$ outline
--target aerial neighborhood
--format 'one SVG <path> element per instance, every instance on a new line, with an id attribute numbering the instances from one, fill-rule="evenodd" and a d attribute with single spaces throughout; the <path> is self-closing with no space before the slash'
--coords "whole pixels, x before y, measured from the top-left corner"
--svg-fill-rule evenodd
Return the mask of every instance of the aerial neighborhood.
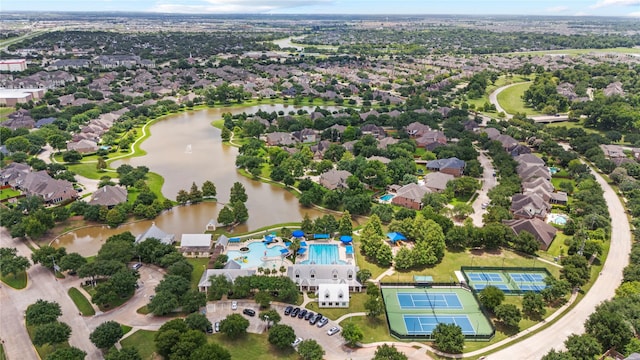
<path id="1" fill-rule="evenodd" d="M 640 257 L 635 239 L 640 213 L 640 33 L 632 17 L 298 15 L 176 14 L 167 3 L 164 12 L 120 13 L 9 12 L 0 27 L 0 298 L 0 359 L 305 359 L 431 359 L 468 357 L 475 359 L 639 359 Z"/>

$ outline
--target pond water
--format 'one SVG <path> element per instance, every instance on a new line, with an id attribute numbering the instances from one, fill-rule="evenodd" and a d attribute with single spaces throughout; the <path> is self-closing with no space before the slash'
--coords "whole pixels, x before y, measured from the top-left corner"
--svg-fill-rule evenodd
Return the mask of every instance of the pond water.
<path id="1" fill-rule="evenodd" d="M 306 213 L 312 218 L 324 215 L 320 211 L 301 207 L 296 196 L 280 188 L 244 177 L 237 172 L 235 164 L 238 148 L 223 145 L 220 136 L 220 130 L 211 126 L 211 122 L 221 118 L 223 113 L 238 114 L 244 112 L 248 114 L 261 110 L 269 112 L 305 110 L 312 112 L 316 107 L 296 107 L 288 105 L 275 104 L 244 107 L 231 107 L 193 111 L 169 116 L 153 124 L 149 129 L 151 136 L 142 143 L 141 147 L 147 154 L 143 156 L 118 161 L 111 164 L 114 169 L 125 163 L 135 166 L 143 165 L 149 167 L 150 171 L 160 174 L 165 181 L 161 191 L 167 198 L 174 199 L 179 190 L 184 189 L 188 191 L 193 181 L 199 186 L 208 179 L 216 185 L 218 203 L 205 203 L 174 208 L 174 210 L 162 213 L 154 220 L 158 226 L 166 232 L 175 234 L 178 240 L 182 233 L 202 233 L 209 220 L 217 218 L 221 206 L 229 201 L 229 191 L 235 181 L 242 183 L 248 196 L 247 207 L 249 211 L 249 220 L 244 224 L 235 228 L 234 232 L 241 233 L 278 223 L 301 221 Z M 95 227 L 78 230 L 64 235 L 54 242 L 53 246 L 65 246 L 69 252 L 76 251 L 84 255 L 94 255 L 108 236 L 130 230 L 135 235 L 142 233 L 150 226 L 151 221 L 120 226 L 118 229 Z M 324 107 L 332 111 L 337 107 Z"/>

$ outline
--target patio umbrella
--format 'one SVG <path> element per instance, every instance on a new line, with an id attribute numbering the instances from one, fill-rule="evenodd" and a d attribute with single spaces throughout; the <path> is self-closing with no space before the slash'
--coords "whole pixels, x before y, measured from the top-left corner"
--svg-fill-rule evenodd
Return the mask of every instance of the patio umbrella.
<path id="1" fill-rule="evenodd" d="M 306 241 L 301 241 L 300 244 L 301 247 L 306 247 L 307 245 Z"/>
<path id="2" fill-rule="evenodd" d="M 296 230 L 292 232 L 292 235 L 295 237 L 300 238 L 298 237 L 302 237 L 304 236 L 304 232 L 301 230 Z"/>
<path id="3" fill-rule="evenodd" d="M 266 243 L 270 243 L 273 242 L 274 238 L 274 236 L 272 235 L 266 235 L 265 237 L 265 241 Z"/>
<path id="4" fill-rule="evenodd" d="M 297 253 L 300 254 L 302 254 L 306 252 L 307 248 L 303 248 L 305 247 L 298 249 Z"/>
<path id="5" fill-rule="evenodd" d="M 285 246 L 288 247 L 291 245 L 291 242 L 285 242 Z"/>
<path id="6" fill-rule="evenodd" d="M 287 249 L 282 249 L 280 250 L 281 254 L 285 254 L 289 252 L 289 250 Z"/>
<path id="7" fill-rule="evenodd" d="M 347 235 L 344 235 L 340 237 L 340 241 L 343 243 L 347 244 L 352 242 L 352 237 Z"/>
<path id="8" fill-rule="evenodd" d="M 403 234 L 396 232 L 389 232 L 391 233 L 387 233 L 387 236 L 391 242 L 395 242 L 401 240 L 406 240 L 406 238 Z"/>

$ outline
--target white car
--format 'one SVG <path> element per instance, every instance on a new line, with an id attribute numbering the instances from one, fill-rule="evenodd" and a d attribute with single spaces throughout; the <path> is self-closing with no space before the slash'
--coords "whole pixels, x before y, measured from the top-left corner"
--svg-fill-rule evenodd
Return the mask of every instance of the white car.
<path id="1" fill-rule="evenodd" d="M 482 209 L 486 209 L 489 205 L 489 203 L 482 203 L 481 206 Z"/>
<path id="2" fill-rule="evenodd" d="M 333 327 L 331 328 L 327 331 L 327 335 L 331 336 L 339 332 L 340 330 L 341 329 L 337 327 Z"/>
<path id="3" fill-rule="evenodd" d="M 294 342 L 291 344 L 293 348 L 294 347 L 295 347 L 299 345 L 303 340 L 303 339 L 299 337 L 297 338 L 296 338 Z"/>
<path id="4" fill-rule="evenodd" d="M 238 306 L 237 301 L 232 301 L 231 308 L 233 310 L 237 310 Z"/>

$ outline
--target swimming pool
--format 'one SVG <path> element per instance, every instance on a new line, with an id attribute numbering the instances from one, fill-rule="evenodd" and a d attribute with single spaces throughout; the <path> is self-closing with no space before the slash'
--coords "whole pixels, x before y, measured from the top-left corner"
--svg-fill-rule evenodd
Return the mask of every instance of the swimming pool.
<path id="1" fill-rule="evenodd" d="M 560 225 L 566 225 L 567 221 L 567 218 L 565 216 L 561 215 L 558 215 L 553 221 L 555 224 Z"/>
<path id="2" fill-rule="evenodd" d="M 267 247 L 263 242 L 254 242 L 246 245 L 250 250 L 247 252 L 242 252 L 235 250 L 227 251 L 228 260 L 233 260 L 240 264 L 242 268 L 253 268 L 262 267 L 265 265 L 262 259 L 264 257 L 281 257 L 281 249 L 286 249 L 281 245 L 275 245 L 271 247 Z"/>
<path id="3" fill-rule="evenodd" d="M 304 264 L 346 264 L 346 262 L 339 259 L 339 254 L 338 245 L 334 244 L 310 244 L 308 254 L 308 259 L 307 259 L 299 263 Z"/>
<path id="4" fill-rule="evenodd" d="M 386 194 L 382 196 L 381 195 L 380 200 L 385 201 L 391 201 L 392 198 L 396 196 L 393 194 Z"/>

